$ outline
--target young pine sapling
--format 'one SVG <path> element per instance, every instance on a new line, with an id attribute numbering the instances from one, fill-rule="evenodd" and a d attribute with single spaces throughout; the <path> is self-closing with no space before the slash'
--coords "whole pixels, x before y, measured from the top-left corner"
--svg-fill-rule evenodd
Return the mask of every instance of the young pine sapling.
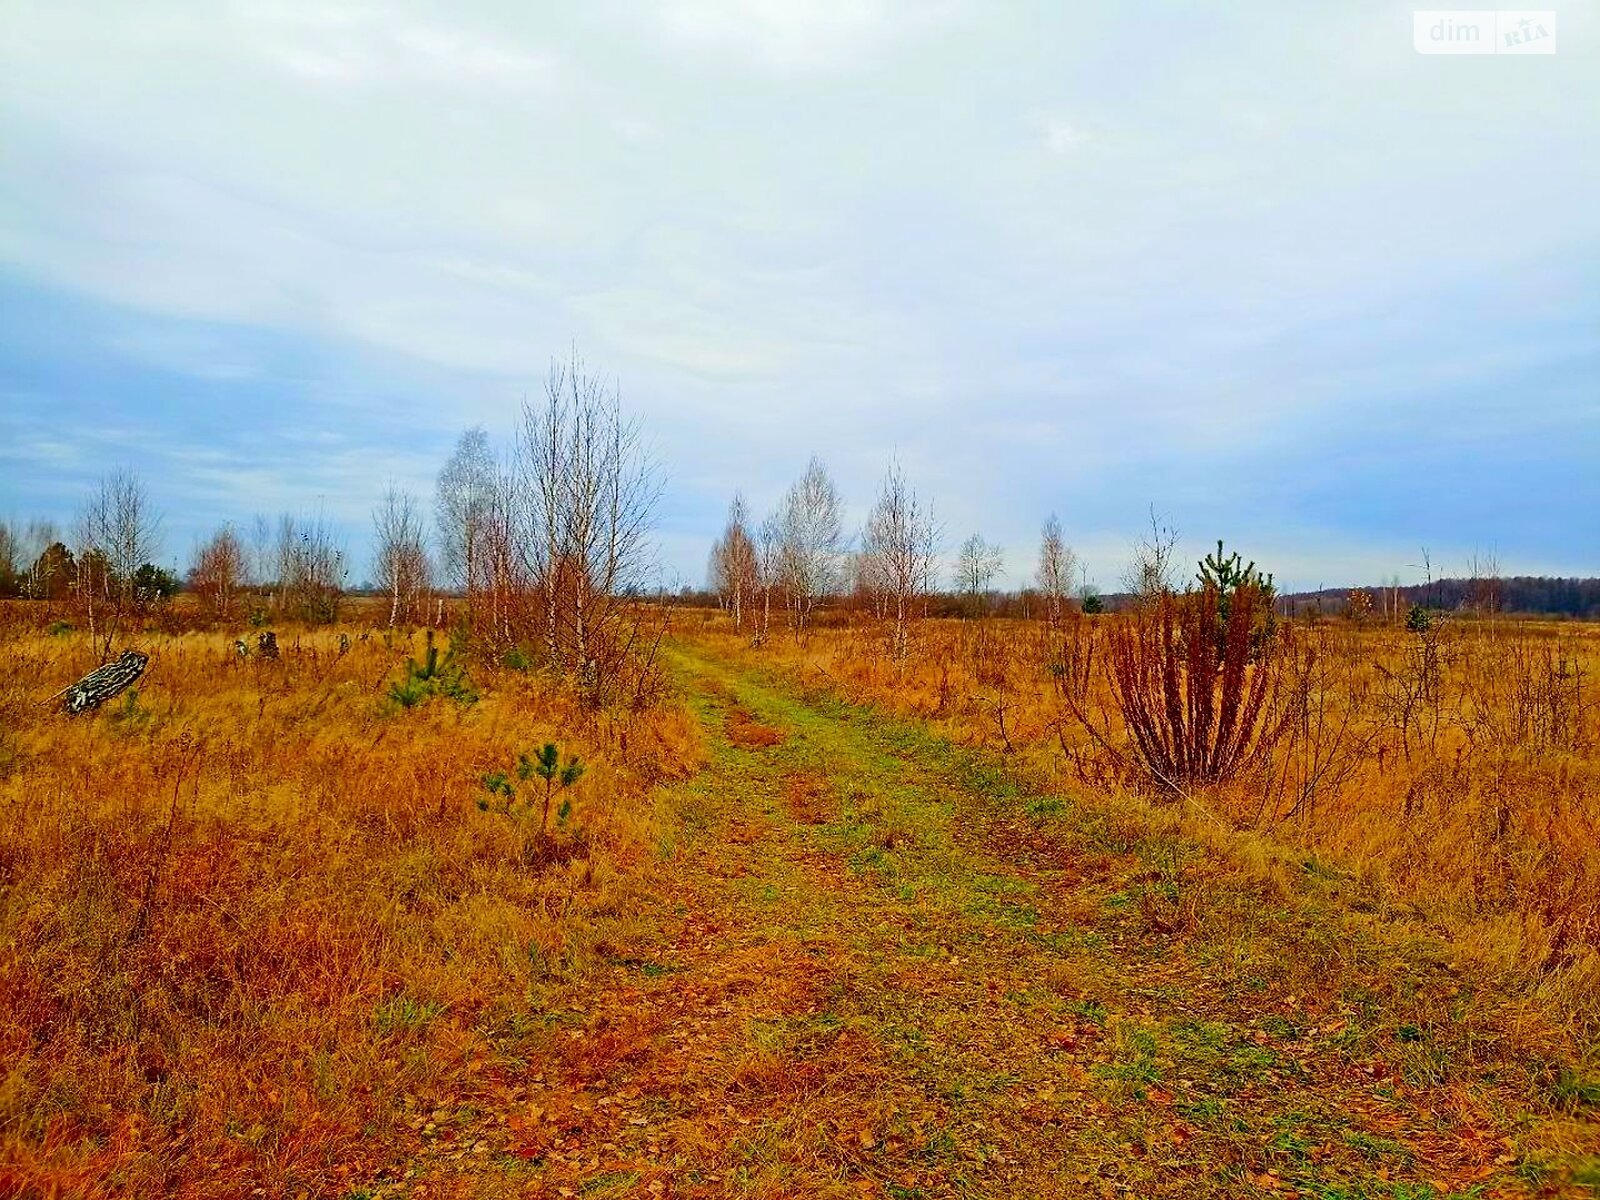
<path id="1" fill-rule="evenodd" d="M 556 793 L 572 787 L 583 775 L 586 766 L 577 755 L 568 755 L 563 763 L 556 743 L 547 743 L 530 758 L 527 754 L 520 754 L 513 772 L 491 772 L 483 777 L 482 784 L 489 796 L 478 801 L 480 809 L 520 817 L 532 807 L 532 799 L 527 797 L 519 804 L 517 796 L 517 782 L 528 783 L 537 776 L 542 782 L 540 834 L 547 830 L 551 804 Z M 569 803 L 564 799 L 558 811 L 558 821 L 564 821 L 570 811 Z"/>

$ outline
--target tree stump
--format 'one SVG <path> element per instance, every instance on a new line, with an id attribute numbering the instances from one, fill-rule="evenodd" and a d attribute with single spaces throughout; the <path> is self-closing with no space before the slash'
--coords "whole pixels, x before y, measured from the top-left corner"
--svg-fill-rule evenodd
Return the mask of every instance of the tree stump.
<path id="1" fill-rule="evenodd" d="M 149 660 L 147 654 L 131 650 L 126 652 L 116 661 L 102 666 L 89 674 L 66 690 L 64 706 L 67 713 L 76 714 L 97 708 L 133 684 L 144 672 Z"/>

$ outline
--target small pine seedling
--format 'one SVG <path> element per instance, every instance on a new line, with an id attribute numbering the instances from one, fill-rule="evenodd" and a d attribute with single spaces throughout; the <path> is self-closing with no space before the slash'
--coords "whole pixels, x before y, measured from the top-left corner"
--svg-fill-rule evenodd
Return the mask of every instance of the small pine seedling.
<path id="1" fill-rule="evenodd" d="M 557 793 L 573 786 L 585 772 L 585 765 L 576 754 L 568 755 L 563 762 L 556 743 L 546 743 L 531 756 L 525 753 L 519 755 L 514 771 L 516 781 L 528 783 L 537 778 L 543 782 L 540 833 L 547 831 L 552 800 Z M 531 807 L 531 801 L 518 806 L 517 787 L 509 773 L 497 771 L 482 776 L 482 785 L 487 795 L 478 800 L 479 809 L 519 817 Z M 558 811 L 558 823 L 564 824 L 570 813 L 570 801 L 563 799 Z"/>
<path id="2" fill-rule="evenodd" d="M 457 662 L 453 643 L 441 661 L 432 630 L 426 633 L 426 649 L 423 663 L 419 664 L 415 658 L 407 657 L 405 678 L 391 685 L 388 697 L 402 708 L 412 708 L 436 696 L 444 696 L 463 705 L 473 704 L 478 700 L 462 665 Z"/>

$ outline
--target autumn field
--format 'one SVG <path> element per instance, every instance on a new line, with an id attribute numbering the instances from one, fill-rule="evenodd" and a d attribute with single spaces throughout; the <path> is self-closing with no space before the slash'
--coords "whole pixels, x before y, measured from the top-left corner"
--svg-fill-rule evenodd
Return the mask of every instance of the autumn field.
<path id="1" fill-rule="evenodd" d="M 1579 11 L 1412 11 L 1390 5 L 893 3 L 883 0 L 663 0 L 657 3 L 0 0 L 0 1200 L 1600 1200 L 1600 173 L 1600 77 Z"/>
<path id="2" fill-rule="evenodd" d="M 803 638 L 775 633 L 759 648 L 716 609 L 672 612 L 658 697 L 596 706 L 559 679 L 449 639 L 386 628 L 380 606 L 353 609 L 331 627 L 277 627 L 278 658 L 248 652 L 258 631 L 158 622 L 128 637 L 152 656 L 145 678 L 98 713 L 69 719 L 49 698 L 96 661 L 83 635 L 36 604 L 6 609 L 0 699 L 0 1196 L 1259 1196 L 1378 1197 L 1586 1195 L 1600 1182 L 1595 705 L 1560 690 L 1571 674 L 1588 686 L 1600 632 L 1588 626 L 1438 624 L 1431 633 L 1306 623 L 1334 735 L 1281 742 L 1279 759 L 1217 788 L 1154 792 L 1065 713 L 1064 668 L 1110 618 L 915 622 L 903 658 L 878 621 L 831 611 Z M 1419 641 L 1437 651 L 1438 675 L 1412 710 L 1385 706 Z M 1093 720 L 1111 720 L 1093 670 L 1076 698 Z"/>
<path id="3" fill-rule="evenodd" d="M 396 699 L 409 656 L 425 661 L 424 638 L 361 626 L 282 632 L 279 658 L 239 657 L 233 634 L 147 632 L 135 640 L 152 656 L 146 679 L 92 719 L 65 720 L 47 698 L 95 663 L 81 636 L 49 631 L 13 608 L 2 639 L 9 668 L 0 691 L 0 1057 L 1 1195 L 49 1195 L 346 1195 L 416 1143 L 420 1098 L 460 1088 L 541 1033 L 540 994 L 552 980 L 599 970 L 606 941 L 635 922 L 638 864 L 658 857 L 665 831 L 651 788 L 693 770 L 702 752 L 696 724 L 675 706 L 620 718 L 596 712 L 555 688 L 510 670 L 474 678 L 442 670 L 451 685 Z M 517 761 L 549 741 L 583 761 L 583 777 L 564 793 L 545 834 L 483 785 L 496 772 L 518 780 Z"/>
<path id="4" fill-rule="evenodd" d="M 828 687 L 842 698 L 917 719 L 956 744 L 993 751 L 1039 788 L 1143 810 L 1152 799 L 1192 836 L 1253 864 L 1267 878 L 1308 873 L 1325 877 L 1364 909 L 1424 922 L 1506 981 L 1548 1020 L 1575 1033 L 1579 1044 L 1600 1034 L 1600 740 L 1600 625 L 1532 620 L 1437 620 L 1420 632 L 1348 620 L 1300 621 L 1285 632 L 1287 666 L 1280 691 L 1265 703 L 1261 726 L 1273 725 L 1275 704 L 1290 720 L 1271 752 L 1239 778 L 1201 789 L 1151 789 L 1148 770 L 1127 748 L 1128 732 L 1105 669 L 1107 627 L 1118 618 L 1077 616 L 1052 626 L 1043 621 L 947 620 L 919 624 L 914 649 L 898 661 L 881 625 L 869 619 L 839 620 L 803 640 L 775 638 L 758 657 L 802 687 Z M 723 622 L 709 621 L 699 636 L 727 653 L 753 655 Z"/>

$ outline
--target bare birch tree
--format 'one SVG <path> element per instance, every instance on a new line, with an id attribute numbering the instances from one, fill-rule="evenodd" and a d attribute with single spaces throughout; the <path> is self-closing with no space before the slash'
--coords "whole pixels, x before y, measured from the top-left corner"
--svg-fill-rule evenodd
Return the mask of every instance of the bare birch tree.
<path id="1" fill-rule="evenodd" d="M 802 477 L 791 486 L 781 506 L 781 579 L 790 608 L 792 626 L 797 638 L 804 638 L 817 603 L 833 595 L 840 585 L 843 549 L 842 503 L 836 487 L 820 459 L 813 457 Z"/>
<path id="2" fill-rule="evenodd" d="M 768 514 L 758 529 L 755 541 L 756 569 L 756 585 L 760 606 L 753 620 L 752 644 L 759 647 L 766 643 L 770 634 L 772 608 L 775 595 L 781 600 L 781 589 L 783 585 L 784 554 L 783 518 L 781 510 Z"/>
<path id="3" fill-rule="evenodd" d="M 1065 604 L 1075 585 L 1077 572 L 1076 554 L 1065 542 L 1058 517 L 1052 512 L 1042 527 L 1036 579 L 1045 603 L 1047 620 L 1053 625 L 1061 620 Z"/>
<path id="4" fill-rule="evenodd" d="M 737 632 L 743 630 L 746 606 L 754 596 L 758 571 L 756 550 L 748 529 L 747 509 L 742 495 L 736 494 L 730 506 L 724 532 L 713 545 L 708 583 L 732 618 Z"/>
<path id="5" fill-rule="evenodd" d="M 426 547 L 423 517 L 412 493 L 390 486 L 374 511 L 374 545 L 373 578 L 389 600 L 389 625 L 412 624 L 426 619 L 428 594 L 431 589 L 431 567 Z"/>
<path id="6" fill-rule="evenodd" d="M 1177 531 L 1152 508 L 1150 512 L 1150 525 L 1148 533 L 1135 545 L 1133 561 L 1124 573 L 1123 583 L 1128 592 L 1144 601 L 1150 601 L 1173 589 L 1176 583 L 1174 561 L 1178 539 Z"/>
<path id="7" fill-rule="evenodd" d="M 160 518 L 152 507 L 142 481 L 129 471 L 119 470 L 104 477 L 80 513 L 76 526 L 78 577 L 75 588 L 90 632 L 91 642 L 97 646 L 102 662 L 109 658 L 114 640 L 126 615 L 140 603 L 135 577 L 141 567 L 159 554 Z"/>
<path id="8" fill-rule="evenodd" d="M 483 579 L 479 557 L 495 489 L 495 463 L 486 432 L 480 427 L 473 427 L 462 434 L 453 453 L 438 476 L 435 500 L 435 513 L 442 568 L 447 580 L 462 590 L 471 614 L 475 590 Z"/>
<path id="9" fill-rule="evenodd" d="M 46 519 L 30 519 L 25 526 L 18 527 L 16 553 L 18 564 L 20 593 L 26 598 L 42 598 L 50 594 L 49 561 L 46 551 L 60 540 L 56 524 Z"/>
<path id="10" fill-rule="evenodd" d="M 908 484 L 898 465 L 891 466 L 863 531 L 861 561 L 868 571 L 868 585 L 878 591 L 880 616 L 892 619 L 891 653 L 897 662 L 905 659 L 909 646 L 908 628 L 916 603 L 932 588 L 938 530 L 927 507 Z"/>
<path id="11" fill-rule="evenodd" d="M 480 626 L 485 618 L 491 643 L 504 650 L 514 645 L 525 609 L 528 579 L 524 558 L 523 532 L 526 519 L 522 480 L 513 461 L 496 467 L 481 522 L 476 566 L 478 579 L 476 589 L 486 601 L 486 613 L 480 614 Z"/>
<path id="12" fill-rule="evenodd" d="M 958 550 L 955 571 L 956 589 L 969 597 L 975 609 L 980 608 L 1003 564 L 1003 551 L 1000 546 L 989 543 L 978 533 L 974 533 L 963 542 Z"/>
<path id="13" fill-rule="evenodd" d="M 650 562 L 649 526 L 660 494 L 660 475 L 643 447 L 637 423 L 622 414 L 619 391 L 591 372 L 576 354 L 552 364 L 542 401 L 525 405 L 518 446 L 517 473 L 523 563 L 541 599 L 540 625 L 548 662 L 575 675 L 586 690 L 597 697 L 610 687 L 630 644 L 623 627 L 643 587 Z"/>
<path id="14" fill-rule="evenodd" d="M 287 513 L 281 515 L 277 530 L 275 571 L 280 614 L 312 624 L 327 624 L 337 619 L 347 571 L 345 554 L 332 528 L 321 513 L 300 520 Z"/>

